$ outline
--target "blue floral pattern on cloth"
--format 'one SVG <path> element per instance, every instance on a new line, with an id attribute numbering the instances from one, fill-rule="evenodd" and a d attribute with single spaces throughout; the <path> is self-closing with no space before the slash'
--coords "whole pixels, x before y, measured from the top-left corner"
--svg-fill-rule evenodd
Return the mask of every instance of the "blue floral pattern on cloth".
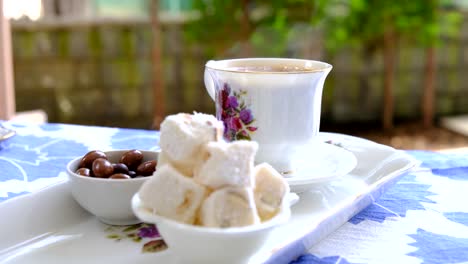
<path id="1" fill-rule="evenodd" d="M 113 148 L 120 149 L 132 149 L 136 146 L 141 146 L 141 148 L 153 150 L 160 149 L 157 145 L 159 141 L 159 133 L 155 131 L 149 130 L 145 130 L 142 134 L 142 130 L 130 129 L 119 129 L 112 137 L 112 141 L 111 143 Z"/>
<path id="2" fill-rule="evenodd" d="M 419 228 L 416 233 L 409 236 L 417 241 L 410 244 L 416 247 L 416 251 L 409 253 L 410 256 L 414 256 L 422 260 L 422 263 L 432 263 L 436 264 L 443 263 L 466 263 L 468 260 L 468 238 L 461 238 L 432 233 Z"/>
<path id="3" fill-rule="evenodd" d="M 317 263 L 326 264 L 337 264 L 335 263 L 344 264 L 352 264 L 352 263 L 341 257 L 337 256 L 332 256 L 321 258 L 318 257 L 313 255 L 302 255 L 296 260 L 289 263 L 294 264 L 313 264 Z"/>
<path id="4" fill-rule="evenodd" d="M 468 171 L 468 167 L 458 167 L 460 168 L 440 169 L 432 169 L 432 173 L 439 176 L 442 176 L 450 178 L 454 180 L 461 180 L 468 181 L 468 176 L 467 178 L 466 174 Z"/>
<path id="5" fill-rule="evenodd" d="M 404 217 L 408 210 L 425 210 L 425 209 L 422 203 L 435 203 L 427 197 L 435 194 L 427 190 L 432 186 L 428 185 L 415 183 L 413 175 L 404 175 L 397 184 L 399 188 L 391 188 L 378 200 L 355 216 L 348 221 L 355 224 L 358 224 L 364 220 L 370 220 L 379 222 L 383 222 L 388 217 L 393 217 L 397 216 Z"/>
<path id="6" fill-rule="evenodd" d="M 342 263 L 468 263 L 468 201 L 468 155 L 452 154 L 444 154 L 421 151 L 407 151 L 422 162 L 422 168 L 416 172 L 404 176 L 375 202 L 353 217 L 347 223 L 309 250 L 309 253 L 300 257 L 291 263 L 298 264 L 312 263 L 317 264 Z"/>
<path id="7" fill-rule="evenodd" d="M 454 222 L 460 223 L 466 226 L 468 226 L 468 212 L 450 212 L 448 213 L 444 213 L 444 216 L 450 220 Z"/>
<path id="8" fill-rule="evenodd" d="M 143 150 L 150 150 L 159 149 L 158 143 L 159 135 L 158 131 L 115 128 L 111 128 L 57 124 L 29 125 L 23 124 L 15 124 L 0 121 L 1 124 L 8 128 L 16 131 L 16 135 L 8 140 L 0 142 L 0 201 L 2 201 L 38 190 L 50 185 L 67 179 L 64 169 L 69 161 L 94 149 L 106 150 L 115 149 L 128 149 L 135 148 Z"/>

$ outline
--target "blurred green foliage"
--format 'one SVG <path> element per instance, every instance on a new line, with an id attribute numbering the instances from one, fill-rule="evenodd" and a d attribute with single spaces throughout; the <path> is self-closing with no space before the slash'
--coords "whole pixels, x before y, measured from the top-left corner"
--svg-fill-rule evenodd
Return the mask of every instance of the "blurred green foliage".
<path id="1" fill-rule="evenodd" d="M 194 9 L 200 12 L 200 19 L 194 21 L 188 24 L 186 33 L 186 37 L 190 40 L 200 42 L 211 47 L 212 54 L 219 54 L 228 49 L 238 41 L 249 41 L 252 45 L 261 46 L 265 49 L 280 53 L 284 51 L 284 45 L 292 24 L 302 22 L 308 22 L 314 15 L 316 5 L 315 1 L 299 0 L 262 0 L 254 1 L 246 0 L 234 1 L 212 0 L 207 1 L 203 0 L 194 0 L 193 5 Z M 259 34 L 258 29 L 263 32 L 268 32 L 269 36 L 275 39 L 275 43 L 267 42 L 264 34 Z"/>
<path id="2" fill-rule="evenodd" d="M 366 45 L 374 48 L 378 48 L 382 44 L 384 35 L 387 31 L 391 30 L 395 33 L 397 38 L 416 43 L 423 46 L 432 45 L 437 43 L 442 30 L 447 34 L 457 34 L 461 19 L 461 15 L 457 12 L 443 9 L 447 6 L 447 1 L 427 0 L 401 0 L 383 1 L 361 0 L 331 0 L 326 2 L 326 7 L 322 17 L 326 35 L 326 45 L 327 49 L 333 52 L 345 45 Z"/>
<path id="3" fill-rule="evenodd" d="M 284 55 L 286 42 L 294 25 L 304 23 L 322 29 L 326 50 L 331 54 L 348 45 L 355 46 L 365 45 L 373 51 L 381 46 L 385 32 L 391 30 L 395 33 L 397 38 L 424 46 L 436 44 L 441 33 L 452 35 L 458 33 L 461 17 L 458 11 L 449 10 L 453 2 L 449 0 L 394 0 L 390 1 L 370 0 L 249 0 L 230 1 L 222 0 L 193 0 L 193 8 L 201 13 L 200 19 L 196 20 L 189 24 L 186 33 L 188 39 L 202 42 L 210 47 L 213 55 L 222 53 L 233 46 L 236 42 L 248 40 L 252 46 L 261 46 L 265 49 L 270 49 L 272 54 L 277 53 L 277 56 Z M 247 24 L 249 28 L 248 32 L 242 29 L 242 24 Z M 244 14 L 246 6 L 248 10 L 248 18 Z M 267 38 L 274 38 L 273 42 Z M 265 31 L 269 34 L 260 34 Z"/>

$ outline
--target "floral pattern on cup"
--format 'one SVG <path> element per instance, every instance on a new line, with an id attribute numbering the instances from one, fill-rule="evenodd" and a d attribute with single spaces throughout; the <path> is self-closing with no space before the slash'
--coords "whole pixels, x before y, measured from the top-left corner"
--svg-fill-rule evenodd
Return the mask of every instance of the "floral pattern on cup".
<path id="1" fill-rule="evenodd" d="M 223 121 L 224 125 L 224 135 L 225 139 L 230 141 L 237 140 L 251 140 L 251 136 L 258 128 L 252 124 L 254 124 L 255 120 L 251 111 L 243 98 L 248 93 L 242 90 L 234 92 L 226 82 L 223 87 L 218 94 L 217 118 Z"/>
<path id="2" fill-rule="evenodd" d="M 109 226 L 104 230 L 109 233 L 106 238 L 112 239 L 118 242 L 125 239 L 130 239 L 135 242 L 144 242 L 142 249 L 142 253 L 157 252 L 162 251 L 168 248 L 164 241 L 161 237 L 157 228 L 154 224 L 139 223 L 141 224 L 137 224 L 126 226 Z"/>

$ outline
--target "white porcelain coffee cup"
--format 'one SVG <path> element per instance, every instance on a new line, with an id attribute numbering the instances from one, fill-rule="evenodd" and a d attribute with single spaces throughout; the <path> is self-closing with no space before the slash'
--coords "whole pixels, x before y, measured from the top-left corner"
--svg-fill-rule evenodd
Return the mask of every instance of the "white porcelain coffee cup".
<path id="1" fill-rule="evenodd" d="M 247 58 L 227 60 L 208 61 L 205 66 L 205 85 L 208 92 L 216 104 L 216 115 L 218 119 L 223 121 L 225 125 L 225 138 L 230 141 L 243 139 L 256 141 L 260 144 L 256 157 L 256 163 L 267 162 L 283 174 L 293 172 L 296 168 L 295 162 L 296 154 L 305 148 L 310 148 L 313 144 L 319 131 L 323 85 L 326 77 L 332 68 L 330 64 L 318 61 L 298 59 L 274 58 Z"/>

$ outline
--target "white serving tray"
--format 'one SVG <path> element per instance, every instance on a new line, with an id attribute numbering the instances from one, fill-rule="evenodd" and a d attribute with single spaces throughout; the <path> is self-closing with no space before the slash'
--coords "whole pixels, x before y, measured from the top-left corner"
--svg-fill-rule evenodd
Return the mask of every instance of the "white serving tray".
<path id="1" fill-rule="evenodd" d="M 17 133 L 14 130 L 8 129 L 4 127 L 1 124 L 0 127 L 0 142 L 9 138 L 15 135 Z"/>
<path id="2" fill-rule="evenodd" d="M 123 232 L 121 228 L 111 228 L 101 223 L 82 209 L 71 197 L 68 182 L 63 182 L 37 192 L 8 200 L 0 204 L 0 263 L 13 263 L 17 264 L 30 263 L 44 264 L 65 263 L 175 263 L 170 249 L 157 252 L 142 252 L 142 246 L 147 240 L 136 242 L 126 235 L 133 232 Z M 251 259 L 250 263 L 286 263 L 294 259 L 339 227 L 356 214 L 374 201 L 404 174 L 420 163 L 403 152 L 392 148 L 359 138 L 340 134 L 320 133 L 321 140 L 344 148 L 352 152 L 357 157 L 357 166 L 348 174 L 328 183 L 319 184 L 309 191 L 300 194 L 300 200 L 292 208 L 292 217 L 288 223 L 276 229 L 262 249 Z M 220 255 L 220 263 L 222 263 L 222 252 L 212 252 Z"/>

